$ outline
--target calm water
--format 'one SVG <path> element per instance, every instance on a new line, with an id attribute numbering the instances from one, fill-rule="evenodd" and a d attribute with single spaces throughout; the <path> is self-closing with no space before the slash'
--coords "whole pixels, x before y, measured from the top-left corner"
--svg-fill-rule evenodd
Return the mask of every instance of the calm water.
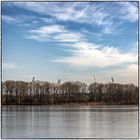
<path id="1" fill-rule="evenodd" d="M 51 107 L 45 106 L 3 106 L 2 111 L 2 137 L 5 138 L 138 138 L 138 106 L 95 106 L 97 107 L 89 106 L 77 106 L 73 107 L 63 106 L 49 106 Z"/>

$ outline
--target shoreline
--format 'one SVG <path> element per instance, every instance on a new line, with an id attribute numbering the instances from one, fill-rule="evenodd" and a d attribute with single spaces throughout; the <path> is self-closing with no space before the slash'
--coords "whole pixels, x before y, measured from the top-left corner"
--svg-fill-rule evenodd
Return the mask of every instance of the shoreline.
<path id="1" fill-rule="evenodd" d="M 128 106 L 133 105 L 131 106 L 136 105 L 138 106 L 140 104 L 111 104 L 97 103 L 89 102 L 91 103 L 71 103 L 57 104 L 20 104 L 22 105 L 16 104 L 6 104 L 8 105 L 4 104 L 1 104 L 1 106 L 103 106 L 104 105 L 106 106 L 119 105 L 117 106 L 121 105 L 119 106 L 124 105 L 130 105 Z"/>

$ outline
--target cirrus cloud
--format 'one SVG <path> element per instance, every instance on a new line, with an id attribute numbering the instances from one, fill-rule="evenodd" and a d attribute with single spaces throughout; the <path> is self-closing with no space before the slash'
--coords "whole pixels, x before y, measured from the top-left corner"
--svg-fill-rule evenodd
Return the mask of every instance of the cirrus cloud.
<path id="1" fill-rule="evenodd" d="M 12 63 L 2 63 L 2 68 L 5 69 L 16 69 L 17 67 L 18 66 Z"/>
<path id="2" fill-rule="evenodd" d="M 45 42 L 51 41 L 51 43 L 52 43 L 56 42 L 60 44 L 63 43 L 62 47 L 67 47 L 69 55 L 65 57 L 61 56 L 57 58 L 54 59 L 53 62 L 62 63 L 72 66 L 79 67 L 83 67 L 87 68 L 92 67 L 101 67 L 99 68 L 124 64 L 137 63 L 137 52 L 131 51 L 133 52 L 122 52 L 116 47 L 107 45 L 99 44 L 93 42 L 88 41 L 88 38 L 82 33 L 70 30 L 65 27 L 61 25 L 50 25 L 46 26 L 43 26 L 39 28 L 33 29 L 29 31 L 28 32 L 25 37 L 28 39 L 32 39 L 38 41 L 47 41 Z"/>

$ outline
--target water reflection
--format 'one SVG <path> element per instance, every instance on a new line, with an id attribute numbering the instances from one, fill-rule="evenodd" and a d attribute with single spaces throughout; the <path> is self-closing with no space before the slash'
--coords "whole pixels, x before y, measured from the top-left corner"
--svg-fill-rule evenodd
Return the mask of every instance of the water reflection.
<path id="1" fill-rule="evenodd" d="M 2 111 L 2 137 L 5 138 L 138 138 L 138 106 L 95 106 L 97 107 L 89 106 L 76 106 L 74 107 L 64 106 L 11 106 L 3 106 Z"/>

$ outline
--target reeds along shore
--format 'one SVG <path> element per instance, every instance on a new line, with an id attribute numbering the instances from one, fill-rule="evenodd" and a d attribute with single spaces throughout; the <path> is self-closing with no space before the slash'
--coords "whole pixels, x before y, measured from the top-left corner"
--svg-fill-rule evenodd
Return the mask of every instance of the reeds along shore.
<path id="1" fill-rule="evenodd" d="M 138 99 L 139 93 L 138 87 L 133 84 L 129 84 L 109 83 L 104 84 L 102 83 L 92 83 L 88 86 L 84 83 L 78 81 L 74 82 L 68 81 L 61 84 L 57 84 L 46 82 L 37 82 L 31 83 L 33 82 L 16 81 L 12 81 L 8 81 L 2 82 L 2 105 L 45 105 L 66 104 L 72 103 L 76 104 L 78 103 L 81 104 L 94 104 L 92 105 L 99 104 L 107 104 L 111 105 L 116 104 L 138 104 Z"/>

